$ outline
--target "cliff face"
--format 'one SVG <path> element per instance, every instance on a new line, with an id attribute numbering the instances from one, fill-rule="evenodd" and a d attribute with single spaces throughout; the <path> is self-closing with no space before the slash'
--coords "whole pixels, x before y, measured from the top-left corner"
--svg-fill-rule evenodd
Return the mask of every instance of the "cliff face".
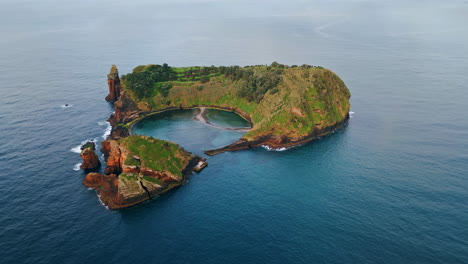
<path id="1" fill-rule="evenodd" d="M 132 136 L 119 140 L 107 140 L 102 143 L 102 150 L 105 155 L 107 162 L 106 175 L 95 173 L 89 173 L 82 182 L 86 187 L 93 188 L 97 190 L 103 203 L 110 209 L 118 209 L 132 206 L 150 199 L 184 183 L 187 177 L 203 159 L 185 151 L 176 144 L 143 136 Z M 169 161 L 167 157 L 169 154 L 173 158 Z"/>
<path id="2" fill-rule="evenodd" d="M 102 147 L 101 151 L 102 151 L 106 160 L 106 165 L 107 165 L 104 173 L 107 174 L 114 174 L 119 175 L 122 171 L 121 162 L 120 160 L 121 156 L 121 152 L 120 150 L 118 141 L 114 140 L 106 140 L 102 142 Z"/>
<path id="3" fill-rule="evenodd" d="M 116 65 L 112 65 L 110 72 L 107 76 L 108 78 L 108 85 L 109 93 L 105 99 L 106 101 L 114 103 L 114 113 L 110 116 L 108 120 L 112 127 L 110 138 L 115 139 L 120 139 L 129 136 L 129 129 L 116 125 L 125 123 L 132 119 L 136 118 L 141 111 L 136 106 L 133 101 L 128 99 L 121 87 L 121 83 Z"/>
<path id="4" fill-rule="evenodd" d="M 118 71 L 116 66 L 112 65 L 110 73 L 107 75 L 108 79 L 108 83 L 109 93 L 105 100 L 109 102 L 115 102 L 119 98 L 121 91 L 120 80 Z"/>
<path id="5" fill-rule="evenodd" d="M 95 144 L 92 142 L 88 142 L 82 146 L 81 149 L 81 153 L 80 155 L 83 160 L 82 165 L 79 167 L 82 169 L 94 169 L 100 166 L 100 162 L 98 156 L 94 153 L 95 148 Z"/>
<path id="6" fill-rule="evenodd" d="M 124 124 L 136 118 L 138 118 L 143 110 L 140 109 L 135 102 L 128 97 L 126 92 L 122 92 L 119 98 L 114 104 L 114 112 L 109 119 L 109 121 L 113 127 L 117 124 Z"/>

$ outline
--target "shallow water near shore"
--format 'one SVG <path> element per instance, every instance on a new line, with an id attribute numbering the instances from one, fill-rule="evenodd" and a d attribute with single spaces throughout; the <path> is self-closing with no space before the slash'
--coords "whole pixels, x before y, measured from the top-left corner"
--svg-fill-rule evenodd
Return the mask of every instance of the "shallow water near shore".
<path id="1" fill-rule="evenodd" d="M 54 0 L 24 2 L 5 0 L 0 9 L 0 90 L 0 233 L 1 263 L 357 263 L 468 263 L 468 120 L 465 115 L 468 98 L 468 4 L 463 1 L 318 1 L 186 1 L 78 1 L 66 3 Z M 337 72 L 351 91 L 352 114 L 347 126 L 319 140 L 281 152 L 258 149 L 221 154 L 208 158 L 209 166 L 199 174 L 193 174 L 183 186 L 150 202 L 120 211 L 111 211 L 102 206 L 95 192 L 82 186 L 84 172 L 72 170 L 82 159 L 72 150 L 86 140 L 94 140 L 100 144 L 108 126 L 105 121 L 113 111 L 113 106 L 104 101 L 107 91 L 106 74 L 114 63 L 124 75 L 140 64 L 167 63 L 172 66 L 269 64 L 274 61 L 291 65 L 304 63 L 323 66 Z M 240 132 L 218 130 L 190 120 L 191 113 L 179 117 L 166 117 L 146 123 L 137 130 L 173 141 L 196 153 L 240 137 Z M 232 121 L 221 112 L 212 116 L 207 112 L 208 118 L 221 124 Z"/>

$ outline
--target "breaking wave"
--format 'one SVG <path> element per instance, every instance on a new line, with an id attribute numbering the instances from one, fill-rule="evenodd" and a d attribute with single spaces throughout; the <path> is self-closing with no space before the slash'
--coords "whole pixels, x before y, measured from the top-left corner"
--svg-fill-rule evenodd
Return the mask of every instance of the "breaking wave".
<path id="1" fill-rule="evenodd" d="M 106 122 L 101 125 L 105 125 L 105 124 L 107 125 L 105 130 L 102 136 L 102 137 L 105 141 L 107 138 L 111 133 L 112 127 L 109 122 L 105 121 Z M 100 121 L 99 123 L 101 123 Z"/>
<path id="2" fill-rule="evenodd" d="M 79 154 L 80 152 L 81 154 L 81 146 L 87 142 L 92 142 L 96 144 L 96 146 L 99 139 L 100 138 L 95 138 L 91 139 L 87 139 L 81 142 L 80 145 L 78 145 L 70 149 L 71 152 Z M 111 126 L 109 122 L 105 121 L 102 121 L 98 122 L 98 125 L 102 126 L 106 125 L 106 127 L 102 136 L 101 137 L 105 140 L 110 135 L 112 127 Z"/>
<path id="3" fill-rule="evenodd" d="M 266 145 L 263 145 L 261 146 L 269 151 L 284 151 L 288 149 L 289 148 L 284 147 L 280 148 L 272 148 Z"/>
<path id="4" fill-rule="evenodd" d="M 74 165 L 73 170 L 75 171 L 79 171 L 80 169 L 80 167 L 82 163 L 78 163 Z"/>
<path id="5" fill-rule="evenodd" d="M 74 147 L 70 149 L 70 151 L 78 154 L 81 153 L 81 146 L 85 144 L 87 142 L 92 142 L 96 144 L 97 142 L 97 138 L 93 138 L 95 139 L 87 139 L 81 142 L 80 145 Z"/>
<path id="6" fill-rule="evenodd" d="M 100 202 L 107 210 L 109 210 L 108 206 L 107 206 L 102 202 L 101 197 L 99 194 L 97 195 Z"/>

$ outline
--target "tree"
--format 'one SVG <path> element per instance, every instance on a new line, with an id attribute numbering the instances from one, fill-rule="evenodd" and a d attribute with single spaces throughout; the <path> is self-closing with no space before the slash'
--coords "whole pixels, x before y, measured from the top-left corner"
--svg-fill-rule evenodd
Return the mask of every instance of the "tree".
<path id="1" fill-rule="evenodd" d="M 275 61 L 271 63 L 271 67 L 276 68 L 277 68 L 281 65 L 277 62 Z"/>

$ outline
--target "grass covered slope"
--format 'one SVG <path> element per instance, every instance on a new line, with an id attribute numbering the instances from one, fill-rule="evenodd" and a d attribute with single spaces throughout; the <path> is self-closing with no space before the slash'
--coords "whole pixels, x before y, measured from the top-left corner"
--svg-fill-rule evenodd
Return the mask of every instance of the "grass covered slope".
<path id="1" fill-rule="evenodd" d="M 119 140 L 121 148 L 125 150 L 126 154 L 123 165 L 123 170 L 125 173 L 127 167 L 133 168 L 135 165 L 141 169 L 161 172 L 177 181 L 182 179 L 184 169 L 195 156 L 185 150 L 176 144 L 168 141 L 161 140 L 146 136 L 133 135 Z"/>
<path id="2" fill-rule="evenodd" d="M 170 67 L 166 64 L 141 66 L 136 67 L 132 73 L 122 76 L 124 95 L 121 101 L 131 102 L 135 111 L 139 111 L 147 113 L 169 108 L 189 108 L 199 106 L 210 106 L 233 110 L 250 120 L 253 125 L 252 129 L 240 140 L 250 146 L 265 145 L 276 147 L 293 145 L 327 133 L 344 122 L 348 118 L 350 92 L 340 78 L 333 72 L 325 68 L 306 65 L 298 66 L 288 66 L 274 63 L 268 67 L 264 65 L 241 67 L 236 66 L 226 67 L 190 67 L 178 68 Z M 125 109 L 121 104 L 116 104 L 116 110 Z"/>

